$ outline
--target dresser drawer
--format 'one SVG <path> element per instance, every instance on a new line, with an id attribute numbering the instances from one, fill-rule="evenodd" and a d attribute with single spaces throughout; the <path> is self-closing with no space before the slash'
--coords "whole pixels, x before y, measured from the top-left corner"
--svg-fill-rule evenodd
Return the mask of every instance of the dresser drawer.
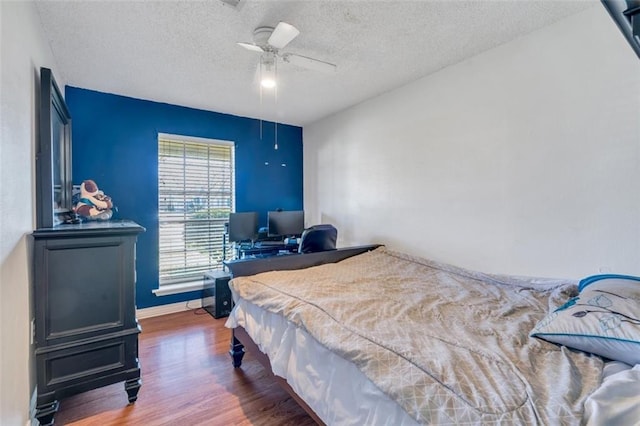
<path id="1" fill-rule="evenodd" d="M 51 348 L 46 351 L 36 351 L 36 358 L 39 380 L 38 386 L 39 392 L 45 392 L 66 387 L 104 377 L 116 376 L 120 373 L 137 367 L 137 332 L 135 335 L 120 337 L 67 347 L 58 350 Z M 119 378 L 115 381 L 123 380 Z"/>

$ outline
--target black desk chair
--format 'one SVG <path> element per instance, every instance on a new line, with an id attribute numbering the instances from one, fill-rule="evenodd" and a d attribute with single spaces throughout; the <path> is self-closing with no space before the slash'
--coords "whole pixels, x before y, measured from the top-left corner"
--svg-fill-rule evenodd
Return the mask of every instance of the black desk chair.
<path id="1" fill-rule="evenodd" d="M 333 225 L 327 224 L 323 224 L 319 225 L 315 225 L 308 228 L 303 231 L 298 249 L 298 253 L 309 253 L 318 252 L 336 249 L 337 230 Z"/>

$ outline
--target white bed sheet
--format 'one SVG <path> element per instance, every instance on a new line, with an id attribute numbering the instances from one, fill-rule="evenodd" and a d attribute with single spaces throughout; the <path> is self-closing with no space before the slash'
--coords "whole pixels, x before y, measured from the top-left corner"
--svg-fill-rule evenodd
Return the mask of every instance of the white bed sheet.
<path id="1" fill-rule="evenodd" d="M 353 364 L 329 351 L 306 332 L 289 322 L 283 317 L 264 310 L 240 298 L 236 304 L 226 323 L 226 327 L 233 328 L 241 325 L 258 346 L 262 352 L 268 355 L 274 374 L 284 378 L 294 390 L 314 411 L 326 425 L 376 425 L 401 426 L 418 424 L 402 408 L 381 391 Z"/>
<path id="2" fill-rule="evenodd" d="M 284 378 L 295 391 L 327 425 L 378 425 L 401 426 L 418 424 L 402 408 L 381 391 L 353 364 L 329 351 L 306 332 L 300 329 L 281 316 L 264 310 L 244 300 L 239 298 L 225 325 L 231 329 L 241 325 L 262 351 L 269 356 L 274 374 Z M 629 426 L 640 425 L 640 364 L 634 367 L 615 361 L 605 364 L 602 385 L 585 401 L 585 416 L 582 422 L 586 426 L 619 425 Z"/>
<path id="3" fill-rule="evenodd" d="M 633 367 L 618 361 L 613 361 L 606 364 L 603 373 L 603 384 L 585 401 L 585 425 L 590 426 L 614 425 L 627 426 L 640 425 L 640 363 Z"/>

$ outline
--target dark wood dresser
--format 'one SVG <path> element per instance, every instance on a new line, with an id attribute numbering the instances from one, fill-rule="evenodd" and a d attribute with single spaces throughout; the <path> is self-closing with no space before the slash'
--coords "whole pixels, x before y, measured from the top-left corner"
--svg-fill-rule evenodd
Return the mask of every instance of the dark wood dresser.
<path id="1" fill-rule="evenodd" d="M 37 381 L 36 417 L 42 425 L 51 425 L 59 404 L 59 399 L 81 392 L 122 381 L 130 402 L 135 402 L 141 384 L 138 354 L 138 335 L 141 331 L 135 315 L 136 251 L 136 238 L 145 229 L 132 221 L 96 221 L 38 229 L 33 232 L 34 260 L 35 353 Z"/>

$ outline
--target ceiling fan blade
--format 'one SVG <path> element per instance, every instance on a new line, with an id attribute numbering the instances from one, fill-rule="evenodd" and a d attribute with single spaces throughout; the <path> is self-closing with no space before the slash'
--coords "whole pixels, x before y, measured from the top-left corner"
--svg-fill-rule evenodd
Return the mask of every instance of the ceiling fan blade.
<path id="1" fill-rule="evenodd" d="M 328 73 L 335 73 L 337 70 L 337 65 L 331 63 L 308 57 L 295 54 L 287 53 L 282 55 L 282 58 L 285 62 L 300 66 L 309 69 L 323 72 Z"/>
<path id="2" fill-rule="evenodd" d="M 299 30 L 292 25 L 284 22 L 279 22 L 275 29 L 273 31 L 268 40 L 268 44 L 272 46 L 277 49 L 281 49 L 291 42 L 291 41 L 300 34 Z"/>
<path id="3" fill-rule="evenodd" d="M 237 42 L 238 45 L 245 48 L 245 49 L 261 53 L 265 51 L 259 46 L 254 44 L 242 42 Z"/>

